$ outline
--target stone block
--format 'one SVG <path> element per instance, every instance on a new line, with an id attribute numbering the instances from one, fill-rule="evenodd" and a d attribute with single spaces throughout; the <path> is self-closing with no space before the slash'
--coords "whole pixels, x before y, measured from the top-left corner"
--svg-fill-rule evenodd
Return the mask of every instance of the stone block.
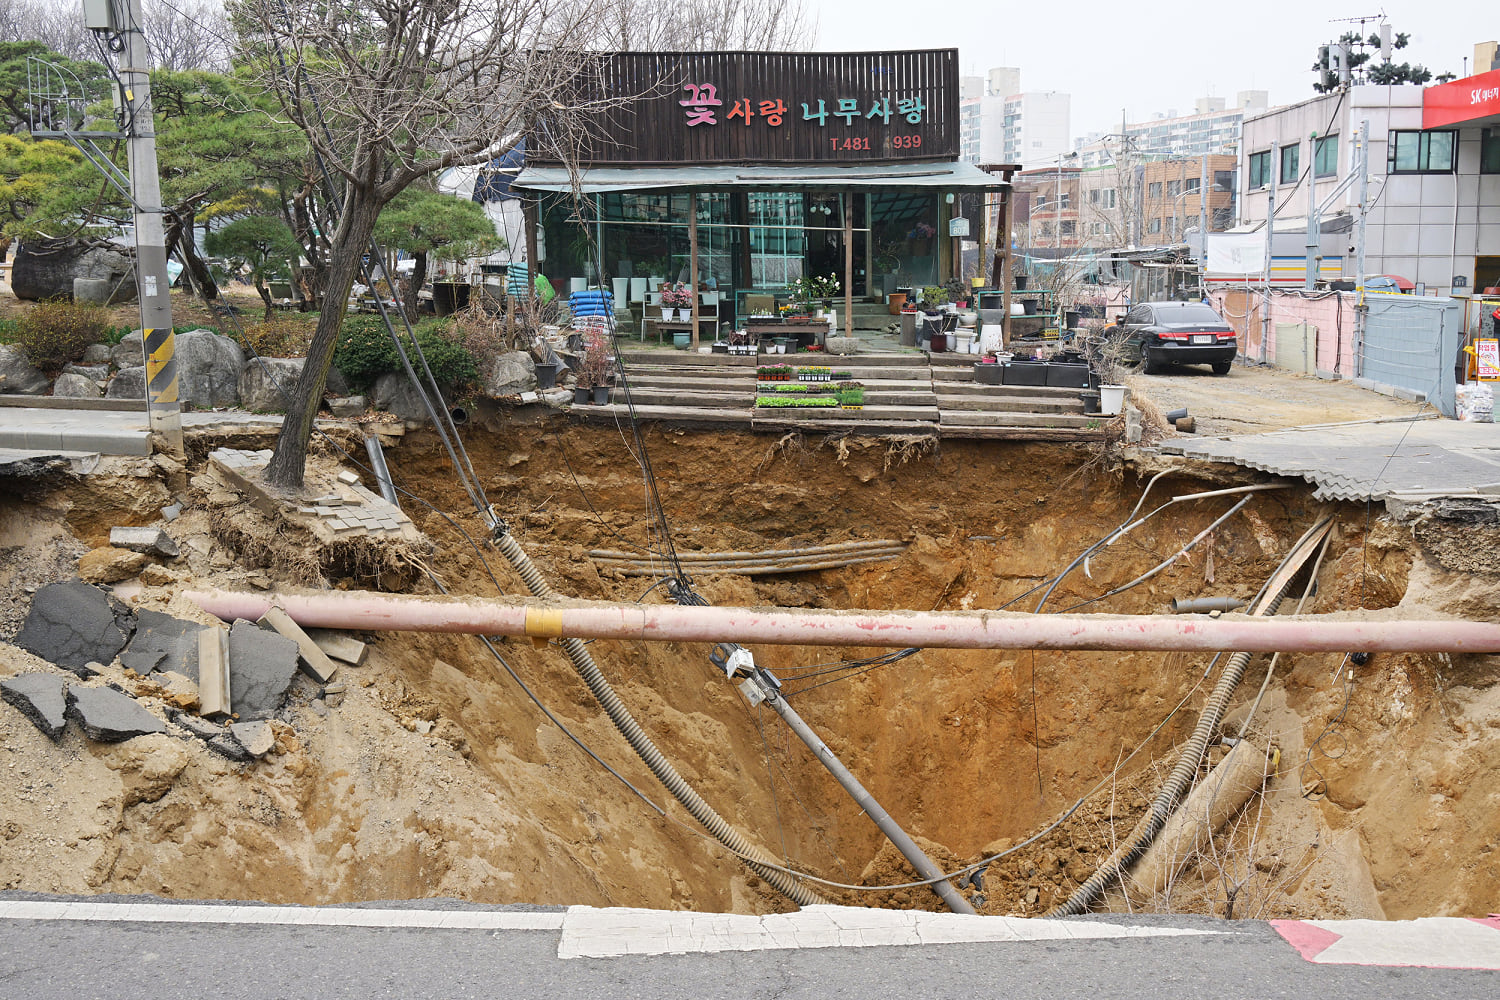
<path id="1" fill-rule="evenodd" d="M 239 376 L 238 389 L 241 407 L 251 412 L 284 413 L 289 405 L 287 394 L 294 391 L 305 364 L 305 358 L 267 358 L 251 358 L 245 365 Z"/>
<path id="2" fill-rule="evenodd" d="M 79 560 L 77 571 L 79 578 L 87 583 L 108 584 L 125 580 L 137 575 L 148 562 L 147 556 L 139 552 L 108 546 L 86 552 Z"/>
<path id="3" fill-rule="evenodd" d="M 53 740 L 57 740 L 65 729 L 66 687 L 64 679 L 58 675 L 41 672 L 35 672 L 18 675 L 0 682 L 0 698 L 15 707 L 43 733 Z"/>
<path id="4" fill-rule="evenodd" d="M 106 398 L 118 399 L 144 400 L 146 393 L 145 370 L 144 366 L 135 366 L 120 369 L 110 381 L 105 392 Z"/>
<path id="5" fill-rule="evenodd" d="M 75 398 L 84 399 L 99 398 L 103 396 L 103 392 L 97 381 L 80 374 L 66 372 L 58 376 L 53 386 L 53 396 L 60 398 Z"/>
<path id="6" fill-rule="evenodd" d="M 147 527 L 112 527 L 110 533 L 110 544 L 116 547 L 150 555 L 170 559 L 180 556 L 180 549 L 172 538 L 162 529 Z"/>
<path id="7" fill-rule="evenodd" d="M 325 654 L 334 659 L 353 666 L 361 665 L 367 653 L 367 645 L 344 632 L 335 630 L 310 628 L 305 631 Z"/>
<path id="8" fill-rule="evenodd" d="M 101 343 L 89 345 L 85 350 L 80 364 L 87 366 L 108 366 L 111 361 L 111 345 Z"/>
<path id="9" fill-rule="evenodd" d="M 197 636 L 198 680 L 200 699 L 200 711 L 204 716 L 229 714 L 231 706 L 231 683 L 229 669 L 229 632 L 218 626 L 202 629 Z"/>
<path id="10" fill-rule="evenodd" d="M 13 642 L 45 660 L 87 677 L 85 665 L 92 661 L 108 664 L 125 645 L 133 630 L 134 623 L 128 611 L 101 589 L 82 582 L 49 584 L 35 593 L 25 623 Z"/>
<path id="11" fill-rule="evenodd" d="M 0 394 L 45 395 L 51 387 L 51 380 L 31 364 L 25 353 L 20 347 L 12 345 L 0 345 Z"/>
<path id="12" fill-rule="evenodd" d="M 229 670 L 234 710 L 242 720 L 268 719 L 278 710 L 297 670 L 298 650 L 296 642 L 242 619 L 235 622 L 229 633 Z"/>
<path id="13" fill-rule="evenodd" d="M 860 340 L 856 337 L 839 337 L 831 336 L 826 339 L 826 349 L 828 354 L 835 355 L 850 355 L 857 354 L 860 349 Z"/>
<path id="14" fill-rule="evenodd" d="M 155 670 L 176 672 L 198 683 L 200 672 L 198 649 L 200 632 L 205 630 L 203 625 L 149 609 L 141 609 L 137 615 L 136 631 L 121 659 L 122 664 L 130 666 L 127 656 L 146 656 L 160 654 L 153 666 Z M 132 666 L 138 674 L 148 672 Z"/>
<path id="15" fill-rule="evenodd" d="M 110 360 L 117 369 L 124 369 L 134 367 L 143 367 L 145 363 L 142 331 L 136 330 L 125 335 L 110 351 Z"/>
<path id="16" fill-rule="evenodd" d="M 74 277 L 72 284 L 73 302 L 96 305 L 104 305 L 108 303 L 112 292 L 112 284 L 107 278 Z"/>
<path id="17" fill-rule="evenodd" d="M 282 608 L 272 607 L 259 619 L 258 624 L 272 630 L 297 644 L 299 663 L 304 672 L 320 683 L 327 684 L 337 671 L 337 667 L 328 656 L 315 642 Z"/>
<path id="18" fill-rule="evenodd" d="M 276 745 L 275 734 L 269 722 L 263 720 L 231 724 L 229 728 L 230 733 L 249 755 L 255 758 L 265 757 Z"/>
<path id="19" fill-rule="evenodd" d="M 120 742 L 142 735 L 167 732 L 165 723 L 127 695 L 108 687 L 83 687 L 74 685 L 68 689 L 66 715 L 79 723 L 89 738 L 101 742 Z"/>

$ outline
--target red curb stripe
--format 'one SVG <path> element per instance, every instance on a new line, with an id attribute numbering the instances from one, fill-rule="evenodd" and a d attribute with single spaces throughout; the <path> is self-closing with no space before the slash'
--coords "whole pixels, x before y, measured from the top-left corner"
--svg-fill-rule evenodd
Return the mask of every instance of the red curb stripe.
<path id="1" fill-rule="evenodd" d="M 1469 918 L 1471 921 L 1498 931 L 1500 931 L 1500 914 L 1492 914 L 1485 918 Z"/>
<path id="2" fill-rule="evenodd" d="M 1303 921 L 1291 920 L 1271 920 L 1270 925 L 1308 961 L 1316 961 L 1318 955 L 1332 945 L 1340 940 L 1342 936 Z"/>

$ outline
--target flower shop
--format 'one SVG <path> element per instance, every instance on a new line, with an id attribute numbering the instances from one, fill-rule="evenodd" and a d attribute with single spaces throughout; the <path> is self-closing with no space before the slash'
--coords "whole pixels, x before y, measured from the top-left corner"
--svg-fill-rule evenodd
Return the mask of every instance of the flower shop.
<path id="1" fill-rule="evenodd" d="M 852 332 L 852 303 L 883 298 L 897 288 L 941 284 L 953 277 L 956 240 L 944 236 L 960 193 L 998 189 L 1004 182 L 958 159 L 959 134 L 957 49 L 859 53 L 701 52 L 600 54 L 577 99 L 581 106 L 611 104 L 591 121 L 589 146 L 568 164 L 534 146 L 512 187 L 528 196 L 531 266 L 561 291 L 597 288 L 611 293 L 616 319 L 625 329 L 694 346 L 730 331 L 773 328 L 786 344 L 820 344 L 824 335 Z"/>

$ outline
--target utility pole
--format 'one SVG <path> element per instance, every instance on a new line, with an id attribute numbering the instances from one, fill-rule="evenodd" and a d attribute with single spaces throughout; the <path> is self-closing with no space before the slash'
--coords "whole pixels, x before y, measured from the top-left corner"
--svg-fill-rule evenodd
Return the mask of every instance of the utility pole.
<path id="1" fill-rule="evenodd" d="M 126 137 L 136 250 L 136 268 L 143 341 L 149 421 L 155 447 L 179 458 L 185 455 L 182 430 L 168 270 L 149 78 L 149 53 L 142 26 L 142 0 L 129 0 L 124 6 L 104 0 L 84 0 L 85 26 L 94 32 L 111 35 L 123 43 L 123 64 L 117 67 L 123 130 Z M 122 14 L 126 23 L 117 22 Z"/>
<path id="2" fill-rule="evenodd" d="M 1268 195 L 1266 227 L 1266 249 L 1263 276 L 1264 283 L 1261 328 L 1261 339 L 1259 349 L 1259 362 L 1264 365 L 1267 361 L 1268 342 L 1271 325 L 1271 280 L 1274 249 L 1274 231 L 1276 179 L 1276 170 L 1279 164 L 1268 164 L 1269 175 L 1266 179 Z"/>
<path id="3" fill-rule="evenodd" d="M 1368 206 L 1369 120 L 1364 119 L 1358 135 L 1358 167 L 1359 171 L 1358 194 L 1358 213 L 1355 248 L 1356 262 L 1356 281 L 1355 330 L 1353 352 L 1355 377 L 1363 376 L 1363 339 L 1368 308 L 1365 300 L 1366 262 L 1366 222 Z"/>
<path id="4" fill-rule="evenodd" d="M 1305 238 L 1306 267 L 1304 288 L 1308 291 L 1315 291 L 1317 283 L 1320 253 L 1319 214 L 1316 193 L 1316 162 L 1317 133 L 1313 132 L 1309 138 L 1308 181 L 1307 231 Z"/>

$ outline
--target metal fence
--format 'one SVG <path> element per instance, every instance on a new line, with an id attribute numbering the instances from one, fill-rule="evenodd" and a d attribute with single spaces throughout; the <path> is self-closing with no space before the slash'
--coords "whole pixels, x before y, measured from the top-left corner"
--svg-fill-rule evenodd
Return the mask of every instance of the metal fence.
<path id="1" fill-rule="evenodd" d="M 1362 377 L 1371 381 L 1422 393 L 1447 417 L 1455 417 L 1455 367 L 1462 335 L 1460 308 L 1457 300 L 1406 295 L 1367 293 L 1365 300 L 1368 311 L 1364 326 L 1359 370 Z"/>

